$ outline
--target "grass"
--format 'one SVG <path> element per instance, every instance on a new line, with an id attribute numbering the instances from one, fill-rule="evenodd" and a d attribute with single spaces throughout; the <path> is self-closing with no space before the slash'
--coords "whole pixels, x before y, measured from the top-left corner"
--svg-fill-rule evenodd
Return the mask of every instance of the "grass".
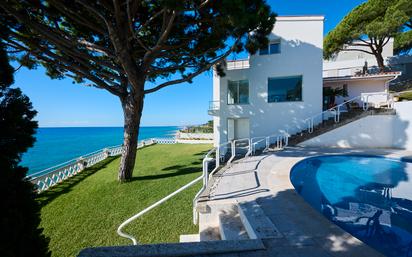
<path id="1" fill-rule="evenodd" d="M 402 101 L 411 101 L 412 99 L 412 92 L 405 92 L 401 94 L 400 93 L 399 100 Z"/>
<path id="2" fill-rule="evenodd" d="M 203 155 L 212 146 L 208 145 L 195 145 L 177 144 L 175 145 L 156 145 L 144 148 L 138 151 L 134 176 L 131 182 L 121 184 L 117 182 L 117 174 L 120 158 L 109 158 L 63 183 L 40 195 L 38 199 L 42 206 L 41 215 L 42 220 L 41 225 L 44 229 L 44 234 L 50 238 L 50 248 L 54 257 L 76 256 L 80 250 L 87 247 L 131 244 L 130 240 L 123 239 L 116 234 L 117 227 L 125 220 L 146 207 L 194 179 L 201 174 L 201 163 Z M 180 234 L 198 233 L 198 228 L 192 224 L 192 199 L 202 184 L 198 183 L 143 216 L 126 227 L 126 232 L 136 236 L 140 243 L 178 242 Z"/>

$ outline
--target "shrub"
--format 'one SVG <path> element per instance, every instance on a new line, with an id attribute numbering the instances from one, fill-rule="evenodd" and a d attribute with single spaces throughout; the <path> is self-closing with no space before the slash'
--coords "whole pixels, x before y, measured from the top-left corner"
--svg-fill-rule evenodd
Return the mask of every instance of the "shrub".
<path id="1" fill-rule="evenodd" d="M 39 228 L 40 220 L 40 207 L 35 199 L 36 195 L 33 185 L 25 179 L 27 168 L 19 166 L 21 156 L 28 148 L 32 146 L 35 140 L 34 135 L 37 124 L 33 119 L 36 114 L 28 97 L 22 94 L 21 90 L 17 88 L 9 88 L 13 83 L 13 75 L 14 69 L 10 66 L 5 49 L 0 40 L 0 126 L 1 130 L 0 135 L 0 194 L 2 198 L 1 204 L 0 229 L 3 235 L 2 240 L 0 240 L 0 256 L 5 257 L 34 257 L 51 256 L 48 247 L 48 241 L 42 233 L 42 229 Z"/>

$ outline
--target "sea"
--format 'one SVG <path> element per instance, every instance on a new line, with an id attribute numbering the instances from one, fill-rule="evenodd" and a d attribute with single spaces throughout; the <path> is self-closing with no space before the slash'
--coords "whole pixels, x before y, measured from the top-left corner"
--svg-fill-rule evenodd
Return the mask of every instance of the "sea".
<path id="1" fill-rule="evenodd" d="M 123 136 L 123 127 L 64 127 L 60 128 L 37 128 L 36 139 L 35 145 L 23 155 L 21 165 L 29 168 L 28 175 L 29 175 L 45 169 L 73 159 L 109 146 L 113 146 L 122 144 Z M 180 127 L 174 126 L 155 126 L 151 127 L 141 127 L 139 134 L 139 141 L 151 138 L 173 138 Z"/>

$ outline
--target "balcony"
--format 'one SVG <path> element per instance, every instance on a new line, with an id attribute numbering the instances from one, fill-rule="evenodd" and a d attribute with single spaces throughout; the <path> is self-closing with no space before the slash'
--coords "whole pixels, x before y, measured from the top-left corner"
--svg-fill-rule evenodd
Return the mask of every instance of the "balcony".
<path id="1" fill-rule="evenodd" d="M 249 59 L 245 59 L 241 60 L 237 60 L 227 61 L 227 70 L 247 69 L 251 67 L 250 66 Z"/>
<path id="2" fill-rule="evenodd" d="M 210 101 L 209 104 L 208 114 L 212 116 L 217 116 L 219 114 L 220 106 L 220 102 L 218 101 Z"/>

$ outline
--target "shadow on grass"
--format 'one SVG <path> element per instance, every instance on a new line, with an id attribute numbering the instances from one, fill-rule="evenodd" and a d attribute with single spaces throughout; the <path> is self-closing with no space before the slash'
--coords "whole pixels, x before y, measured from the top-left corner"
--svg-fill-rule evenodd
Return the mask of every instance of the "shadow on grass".
<path id="1" fill-rule="evenodd" d="M 196 156 L 204 156 L 210 151 L 208 150 L 204 150 L 206 151 L 199 152 L 193 155 Z"/>
<path id="2" fill-rule="evenodd" d="M 179 169 L 183 168 L 185 166 L 179 165 L 171 165 L 173 166 L 166 167 L 161 170 L 166 171 L 167 171 Z"/>
<path id="3" fill-rule="evenodd" d="M 131 181 L 148 180 L 165 178 L 178 176 L 185 175 L 189 174 L 194 173 L 200 172 L 202 170 L 201 167 L 195 166 L 197 167 L 190 167 L 178 165 L 175 165 L 175 167 L 179 167 L 174 169 L 176 170 L 175 172 L 159 174 L 155 175 L 151 175 L 135 177 L 132 178 Z M 172 166 L 162 169 L 163 170 L 173 170 L 170 168 L 174 166 Z"/>
<path id="4" fill-rule="evenodd" d="M 95 172 L 104 168 L 110 163 L 118 157 L 110 157 L 96 164 L 91 167 L 87 168 L 81 172 L 76 175 L 49 189 L 41 193 L 37 196 L 37 200 L 42 208 L 44 206 L 52 202 L 56 198 L 61 195 L 71 191 L 72 187 L 76 185 L 82 181 L 89 176 L 95 173 Z"/>

